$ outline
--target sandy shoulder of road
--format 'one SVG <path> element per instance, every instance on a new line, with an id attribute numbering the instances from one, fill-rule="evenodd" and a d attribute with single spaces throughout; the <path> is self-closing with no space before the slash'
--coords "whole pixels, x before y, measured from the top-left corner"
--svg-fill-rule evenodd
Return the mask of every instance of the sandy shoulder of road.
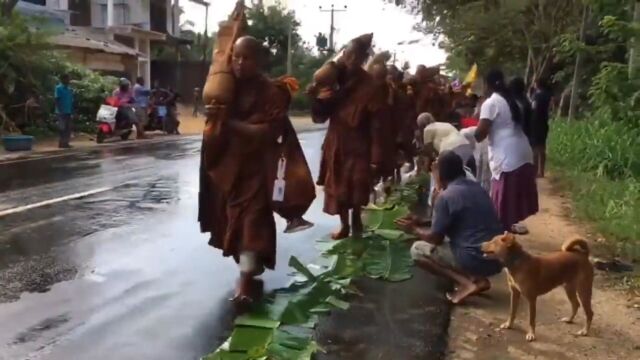
<path id="1" fill-rule="evenodd" d="M 201 134 L 204 128 L 205 120 L 204 115 L 200 114 L 196 117 L 192 116 L 192 110 L 186 107 L 179 107 L 180 131 L 182 135 L 197 135 Z M 309 116 L 291 116 L 290 118 L 296 131 L 301 132 L 325 128 L 325 125 L 314 124 Z"/>
<path id="2" fill-rule="evenodd" d="M 581 308 L 574 324 L 561 323 L 559 319 L 569 315 L 570 305 L 562 288 L 555 289 L 550 293 L 539 298 L 537 302 L 536 342 L 529 343 L 524 340 L 528 322 L 528 309 L 525 299 L 521 300 L 515 330 L 496 330 L 507 318 L 509 307 L 509 294 L 504 274 L 492 280 L 494 288 L 485 296 L 470 299 L 467 304 L 456 308 L 452 317 L 449 334 L 449 359 L 547 359 L 551 360 L 570 359 L 640 359 L 640 299 L 620 290 L 613 289 L 603 274 L 598 272 L 594 285 L 593 308 L 595 314 L 590 337 L 574 336 L 584 324 L 584 315 Z M 519 239 L 531 253 L 541 253 L 558 250 L 565 239 L 577 235 L 587 235 L 586 229 L 570 219 L 570 201 L 554 191 L 548 180 L 540 180 L 539 187 L 541 211 L 525 222 L 531 233 Z"/>
<path id="3" fill-rule="evenodd" d="M 26 152 L 8 152 L 0 145 L 0 160 L 11 160 L 25 156 L 36 155 L 47 152 L 58 151 L 58 139 L 53 137 L 42 139 L 36 139 L 32 151 Z M 201 135 L 204 128 L 205 118 L 202 114 L 196 117 L 192 116 L 192 110 L 185 106 L 179 106 L 180 131 L 182 135 Z M 327 125 L 319 124 L 314 124 L 309 116 L 291 116 L 291 120 L 297 132 L 311 131 L 325 128 Z M 89 149 L 98 146 L 95 140 L 95 136 L 91 134 L 78 133 L 72 135 L 71 144 L 75 149 Z M 160 138 L 164 135 L 159 132 L 151 132 L 146 134 L 150 138 Z M 130 141 L 135 141 L 135 134 L 133 134 Z"/>

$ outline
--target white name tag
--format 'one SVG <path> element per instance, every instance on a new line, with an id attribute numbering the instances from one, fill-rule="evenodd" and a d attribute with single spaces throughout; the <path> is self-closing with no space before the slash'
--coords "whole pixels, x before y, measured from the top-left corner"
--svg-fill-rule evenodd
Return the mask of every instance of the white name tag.
<path id="1" fill-rule="evenodd" d="M 282 179 L 277 179 L 274 181 L 273 196 L 272 198 L 274 202 L 275 201 L 281 202 L 284 200 L 285 188 L 285 184 L 286 182 Z"/>

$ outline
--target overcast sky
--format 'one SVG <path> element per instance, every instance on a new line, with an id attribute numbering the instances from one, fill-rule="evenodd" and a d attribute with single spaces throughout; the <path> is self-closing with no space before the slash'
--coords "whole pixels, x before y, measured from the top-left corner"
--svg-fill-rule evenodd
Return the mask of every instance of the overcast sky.
<path id="1" fill-rule="evenodd" d="M 333 3 L 337 9 L 342 9 L 347 4 L 347 11 L 335 13 L 335 41 L 337 46 L 341 46 L 349 40 L 364 33 L 373 32 L 376 49 L 395 50 L 400 64 L 404 60 L 408 60 L 414 68 L 417 64 L 434 65 L 443 63 L 447 54 L 433 45 L 431 37 L 415 31 L 411 27 L 420 20 L 403 10 L 381 0 L 284 0 L 280 2 L 294 11 L 301 24 L 300 32 L 304 40 L 315 44 L 315 35 L 319 32 L 328 33 L 330 25 L 330 13 L 318 11 L 320 5 L 327 10 Z M 237 0 L 209 0 L 211 4 L 209 12 L 209 32 L 215 31 L 219 21 L 225 19 L 233 8 Z M 194 22 L 196 31 L 204 31 L 205 12 L 203 7 L 185 0 L 181 0 L 181 6 L 186 10 L 180 21 L 190 20 Z M 411 45 L 397 45 L 400 41 L 422 40 L 418 43 Z M 265 0 L 265 4 L 276 1 Z M 252 2 L 247 0 L 247 5 Z"/>

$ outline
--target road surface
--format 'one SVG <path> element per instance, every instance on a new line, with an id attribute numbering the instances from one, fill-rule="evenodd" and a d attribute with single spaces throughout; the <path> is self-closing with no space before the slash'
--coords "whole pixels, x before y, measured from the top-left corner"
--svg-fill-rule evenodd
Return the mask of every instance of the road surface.
<path id="1" fill-rule="evenodd" d="M 64 156 L 47 157 L 0 165 L 0 264 L 0 359 L 195 359 L 213 349 L 228 328 L 230 309 L 228 301 L 237 275 L 235 264 L 207 245 L 207 237 L 199 232 L 197 221 L 198 172 L 200 142 L 197 137 L 142 145 L 134 142 L 125 147 L 101 149 Z M 314 259 L 313 240 L 327 234 L 334 225 L 332 219 L 321 214 L 321 202 L 315 202 L 308 215 L 317 225 L 306 232 L 290 235 L 280 234 L 277 271 L 266 274 L 265 282 L 268 288 L 287 285 L 287 259 L 292 254 L 306 260 Z M 301 140 L 311 163 L 317 164 L 323 133 L 301 133 Z M 282 220 L 278 219 L 279 230 L 283 228 Z"/>
<path id="2" fill-rule="evenodd" d="M 228 336 L 233 311 L 228 300 L 232 293 L 237 273 L 236 265 L 207 244 L 208 238 L 199 232 L 197 220 L 198 177 L 200 138 L 189 137 L 145 142 L 132 142 L 121 145 L 0 163 L 0 320 L 0 359 L 45 359 L 58 360 L 81 359 L 152 359 L 157 360 L 196 359 L 214 349 Z M 267 290 L 285 286 L 289 282 L 287 260 L 294 254 L 306 263 L 317 257 L 313 242 L 329 233 L 336 225 L 336 220 L 321 213 L 322 195 L 321 191 L 306 217 L 317 225 L 309 231 L 290 235 L 281 234 L 285 222 L 277 217 L 279 231 L 277 269 L 264 275 Z M 315 177 L 318 168 L 323 132 L 300 133 L 300 138 Z"/>

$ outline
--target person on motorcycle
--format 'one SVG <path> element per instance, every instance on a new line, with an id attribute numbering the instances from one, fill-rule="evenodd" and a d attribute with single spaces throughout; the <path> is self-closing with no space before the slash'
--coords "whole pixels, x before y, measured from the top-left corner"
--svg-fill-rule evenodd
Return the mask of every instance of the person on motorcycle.
<path id="1" fill-rule="evenodd" d="M 131 85 L 129 80 L 125 78 L 121 78 L 119 82 L 119 88 L 113 91 L 113 96 L 117 98 L 124 115 L 126 116 L 128 121 L 133 124 L 136 129 L 137 139 L 145 139 L 143 126 L 140 123 L 139 119 L 135 112 L 134 108 L 135 104 L 135 99 L 133 91 L 131 89 Z"/>
<path id="2" fill-rule="evenodd" d="M 177 105 L 177 101 L 181 98 L 180 94 L 176 91 L 175 92 L 170 86 L 168 90 L 169 96 L 166 101 L 168 113 L 168 117 L 167 119 L 169 123 L 167 127 L 170 131 L 167 132 L 172 133 L 179 135 L 180 134 L 178 129 L 181 122 L 178 119 Z"/>

